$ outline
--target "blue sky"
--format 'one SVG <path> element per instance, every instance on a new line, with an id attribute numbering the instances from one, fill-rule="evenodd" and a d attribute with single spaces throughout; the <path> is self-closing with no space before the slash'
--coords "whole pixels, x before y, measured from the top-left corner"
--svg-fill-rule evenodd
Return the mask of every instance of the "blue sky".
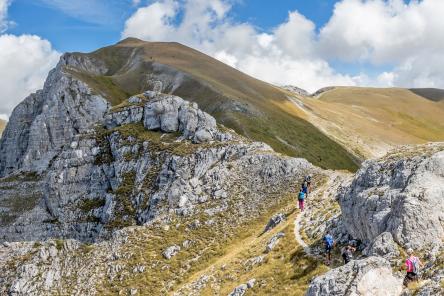
<path id="1" fill-rule="evenodd" d="M 26 34 L 34 34 L 50 41 L 57 50 L 63 52 L 79 51 L 86 52 L 120 41 L 124 21 L 138 8 L 129 0 L 79 0 L 75 1 L 53 0 L 14 0 L 11 5 L 8 14 L 10 20 L 17 23 L 7 31 L 15 35 Z M 238 22 L 249 22 L 253 24 L 260 30 L 267 31 L 282 23 L 288 16 L 289 11 L 297 10 L 316 23 L 319 28 L 328 21 L 332 13 L 335 1 L 331 0 L 279 0 L 275 1 L 263 0 L 242 0 L 234 3 L 229 16 Z M 89 10 L 84 4 L 89 2 L 94 13 L 85 13 Z M 79 4 L 64 7 L 63 3 L 76 2 Z M 140 6 L 150 1 L 141 1 Z"/>
<path id="2" fill-rule="evenodd" d="M 42 87 L 48 73 L 56 64 L 62 53 L 75 51 L 88 52 L 113 44 L 126 37 L 135 37 L 148 41 L 176 41 L 199 50 L 252 76 L 277 85 L 294 85 L 313 92 L 322 87 L 334 85 L 347 85 L 385 87 L 431 87 L 444 88 L 444 17 L 444 0 L 214 0 L 0 0 L 0 94 L 0 118 L 6 118 L 16 104 L 28 94 Z"/>

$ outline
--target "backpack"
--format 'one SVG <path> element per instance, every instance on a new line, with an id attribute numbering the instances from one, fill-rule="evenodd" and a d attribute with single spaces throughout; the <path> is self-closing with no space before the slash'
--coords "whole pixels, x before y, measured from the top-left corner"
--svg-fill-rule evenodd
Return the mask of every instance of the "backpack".
<path id="1" fill-rule="evenodd" d="M 300 200 L 304 200 L 305 198 L 305 193 L 303 192 L 299 192 L 298 200 L 299 199 Z"/>
<path id="2" fill-rule="evenodd" d="M 418 274 L 420 269 L 419 259 L 417 257 L 413 257 L 413 260 L 409 258 L 408 260 L 411 262 L 413 268 L 412 271 L 414 274 Z"/>
<path id="3" fill-rule="evenodd" d="M 334 243 L 333 237 L 330 235 L 326 235 L 324 238 L 325 243 L 327 247 L 332 248 Z"/>

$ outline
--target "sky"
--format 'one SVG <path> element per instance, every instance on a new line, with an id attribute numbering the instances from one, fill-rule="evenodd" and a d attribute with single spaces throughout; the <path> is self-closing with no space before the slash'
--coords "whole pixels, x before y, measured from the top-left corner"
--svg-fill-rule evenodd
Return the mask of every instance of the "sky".
<path id="1" fill-rule="evenodd" d="M 294 85 L 313 92 L 322 87 L 333 85 L 348 85 L 386 87 L 433 87 L 444 88 L 444 17 L 444 0 L 275 0 L 75 0 L 0 0 L 0 118 L 7 118 L 15 106 L 29 94 L 42 87 L 48 72 L 56 65 L 61 54 L 74 51 L 87 52 L 115 43 L 126 37 L 135 37 L 149 41 L 177 41 L 210 55 L 250 75 L 277 85 Z"/>

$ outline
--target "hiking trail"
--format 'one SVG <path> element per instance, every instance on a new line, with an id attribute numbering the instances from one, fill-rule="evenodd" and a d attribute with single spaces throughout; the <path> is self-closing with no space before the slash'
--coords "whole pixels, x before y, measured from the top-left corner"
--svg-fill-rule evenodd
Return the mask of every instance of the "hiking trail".
<path id="1" fill-rule="evenodd" d="M 295 239 L 298 244 L 303 248 L 305 253 L 309 256 L 318 257 L 318 255 L 315 255 L 310 247 L 304 240 L 301 235 L 301 223 L 303 218 L 309 219 L 313 213 L 312 211 L 313 203 L 318 203 L 330 197 L 328 196 L 335 194 L 340 184 L 350 178 L 351 174 L 342 172 L 333 171 L 329 171 L 327 176 L 328 180 L 319 187 L 314 190 L 309 196 L 307 200 L 308 202 L 303 213 L 299 213 L 296 218 L 294 222 L 294 229 Z"/>

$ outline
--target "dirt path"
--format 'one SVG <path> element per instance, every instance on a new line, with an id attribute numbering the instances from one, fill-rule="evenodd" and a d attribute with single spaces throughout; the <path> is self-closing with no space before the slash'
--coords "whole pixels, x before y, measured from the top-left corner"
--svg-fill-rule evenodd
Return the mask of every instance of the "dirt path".
<path id="1" fill-rule="evenodd" d="M 303 218 L 305 217 L 309 218 L 312 208 L 310 204 L 314 202 L 319 202 L 328 198 L 330 194 L 334 194 L 337 190 L 340 183 L 350 177 L 350 174 L 346 173 L 338 172 L 334 171 L 330 171 L 328 174 L 328 180 L 322 185 L 310 194 L 309 199 L 310 202 L 307 205 L 304 213 L 299 213 L 296 218 L 294 222 L 294 229 L 295 239 L 298 244 L 303 247 L 304 251 L 307 255 L 315 257 L 310 247 L 303 239 L 301 235 L 301 223 Z"/>

